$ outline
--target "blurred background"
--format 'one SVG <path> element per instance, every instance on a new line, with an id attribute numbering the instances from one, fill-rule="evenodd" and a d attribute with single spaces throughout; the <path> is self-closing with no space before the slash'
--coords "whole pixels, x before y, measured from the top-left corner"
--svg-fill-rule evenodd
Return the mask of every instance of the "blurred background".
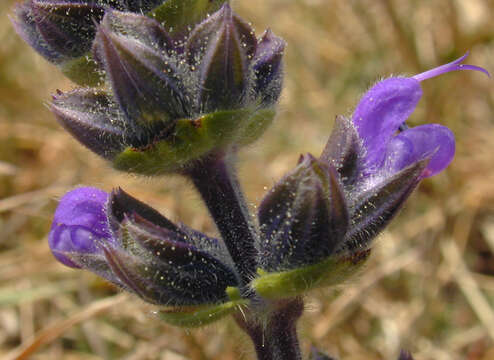
<path id="1" fill-rule="evenodd" d="M 214 360 L 255 359 L 251 345 L 230 319 L 203 329 L 188 331 L 167 326 L 156 319 L 151 308 L 138 299 L 121 293 L 92 274 L 65 268 L 54 260 L 48 248 L 46 236 L 58 198 L 79 184 L 96 186 L 108 191 L 117 185 L 163 212 L 168 217 L 209 233 L 216 232 L 196 192 L 180 177 L 144 178 L 118 173 L 63 132 L 45 106 L 56 89 L 70 90 L 74 85 L 62 77 L 58 70 L 39 57 L 14 33 L 8 19 L 14 0 L 0 1 L 0 359 L 109 359 Z M 367 270 L 340 289 L 315 292 L 307 296 L 305 314 L 299 325 L 301 344 L 306 354 L 312 344 L 340 359 L 395 359 L 400 348 L 412 350 L 416 359 L 494 360 L 494 81 L 477 72 L 451 73 L 423 83 L 424 97 L 410 120 L 411 125 L 436 122 L 449 126 L 457 136 L 457 156 L 445 173 L 423 182 L 389 229 L 377 239 Z M 319 154 L 328 137 L 336 114 L 350 114 L 362 93 L 377 80 L 391 74 L 412 75 L 450 61 L 471 50 L 467 63 L 483 66 L 494 74 L 494 0 L 237 0 L 232 3 L 238 13 L 253 24 L 259 36 L 267 26 L 287 40 L 286 80 L 278 118 L 262 139 L 240 154 L 240 175 L 253 210 L 267 189 L 295 164 L 300 152 Z"/>

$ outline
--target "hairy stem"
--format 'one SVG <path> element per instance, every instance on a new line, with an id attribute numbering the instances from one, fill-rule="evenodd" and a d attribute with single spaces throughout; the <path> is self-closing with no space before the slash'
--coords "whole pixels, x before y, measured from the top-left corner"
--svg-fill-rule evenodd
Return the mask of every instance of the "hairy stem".
<path id="1" fill-rule="evenodd" d="M 270 309 L 267 314 L 263 314 L 262 317 L 257 316 L 254 308 L 242 315 L 238 314 L 234 316 L 237 323 L 250 337 L 254 345 L 258 360 L 302 360 L 296 329 L 296 323 L 303 311 L 303 302 L 300 298 L 296 298 L 276 303 L 278 304 L 272 305 L 275 309 Z"/>
<path id="2" fill-rule="evenodd" d="M 239 279 L 243 288 L 250 282 L 256 271 L 256 250 L 254 245 L 257 234 L 252 222 L 250 214 L 243 195 L 231 160 L 222 155 L 211 156 L 186 170 L 186 174 L 192 181 L 209 210 L 237 268 Z"/>

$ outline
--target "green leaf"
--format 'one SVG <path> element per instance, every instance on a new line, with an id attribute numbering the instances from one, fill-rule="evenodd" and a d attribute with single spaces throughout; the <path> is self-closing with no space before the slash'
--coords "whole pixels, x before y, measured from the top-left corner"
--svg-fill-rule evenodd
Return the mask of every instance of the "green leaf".
<path id="1" fill-rule="evenodd" d="M 184 31 L 189 26 L 191 27 L 203 20 L 209 14 L 217 11 L 226 0 L 169 0 L 160 6 L 152 10 L 148 15 L 154 18 L 162 24 L 171 34 Z"/>
<path id="2" fill-rule="evenodd" d="M 316 264 L 288 271 L 268 273 L 258 268 L 258 277 L 252 281 L 251 286 L 260 296 L 269 299 L 279 299 L 297 296 L 316 288 L 335 286 L 342 283 L 360 270 L 365 263 L 371 251 L 367 250 L 348 258 L 338 259 L 331 257 L 326 260 Z"/>

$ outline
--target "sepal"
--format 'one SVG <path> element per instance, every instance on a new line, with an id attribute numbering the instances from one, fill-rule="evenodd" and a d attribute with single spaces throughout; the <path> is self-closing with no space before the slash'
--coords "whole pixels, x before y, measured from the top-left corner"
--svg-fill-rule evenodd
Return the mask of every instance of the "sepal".
<path id="1" fill-rule="evenodd" d="M 261 103 L 265 106 L 275 105 L 280 96 L 283 84 L 283 58 L 286 42 L 281 38 L 277 36 L 268 28 L 262 36 L 257 46 L 252 65 L 255 77 L 255 92 L 260 98 Z"/>
<path id="2" fill-rule="evenodd" d="M 134 143 L 134 139 L 129 139 L 126 130 L 126 121 L 123 114 L 118 106 L 108 94 L 102 90 L 86 89 L 77 89 L 67 93 L 60 92 L 53 96 L 53 101 L 50 108 L 61 125 L 82 144 L 97 154 L 107 159 L 112 159 L 130 144 Z"/>
<path id="3" fill-rule="evenodd" d="M 355 201 L 351 206 L 351 220 L 349 230 L 342 245 L 337 251 L 346 251 L 352 252 L 359 250 L 368 248 L 372 240 L 385 228 L 398 212 L 412 192 L 422 179 L 422 175 L 427 166 L 429 158 L 417 162 L 391 176 L 384 174 L 370 179 L 367 185 L 367 190 L 361 189 L 359 193 L 354 194 Z"/>
<path id="4" fill-rule="evenodd" d="M 365 163 L 365 151 L 360 137 L 352 121 L 344 116 L 337 116 L 335 120 L 332 132 L 328 141 L 320 157 L 320 160 L 331 164 L 337 170 L 340 175 L 340 179 L 345 186 L 352 186 L 362 179 Z"/>

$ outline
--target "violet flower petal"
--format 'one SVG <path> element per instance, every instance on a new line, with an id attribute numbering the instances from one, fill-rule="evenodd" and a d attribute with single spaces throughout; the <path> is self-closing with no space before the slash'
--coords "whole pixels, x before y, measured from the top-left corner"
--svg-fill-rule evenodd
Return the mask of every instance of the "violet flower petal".
<path id="1" fill-rule="evenodd" d="M 422 95 L 422 91 L 418 81 L 411 78 L 390 78 L 377 83 L 363 96 L 353 114 L 352 120 L 356 127 L 366 149 L 366 166 L 371 169 L 381 166 L 384 159 L 385 151 L 388 143 L 401 124 L 404 123 L 414 110 Z"/>
<path id="2" fill-rule="evenodd" d="M 422 175 L 423 178 L 435 175 L 447 167 L 454 157 L 455 149 L 455 142 L 453 133 L 447 127 L 437 124 L 428 124 L 409 129 L 397 135 L 389 142 L 386 153 L 386 161 L 384 166 L 387 172 L 394 173 L 418 161 L 430 156 L 430 160 Z"/>
<path id="3" fill-rule="evenodd" d="M 62 198 L 56 211 L 48 239 L 50 248 L 56 259 L 65 265 L 71 267 L 80 268 L 81 266 L 73 262 L 66 254 L 71 253 L 84 253 L 88 254 L 101 253 L 102 255 L 102 250 L 97 246 L 97 241 L 101 239 L 111 240 L 112 238 L 105 212 L 105 208 L 108 200 L 108 194 L 101 190 L 89 187 L 83 187 L 74 190 L 68 193 Z"/>

